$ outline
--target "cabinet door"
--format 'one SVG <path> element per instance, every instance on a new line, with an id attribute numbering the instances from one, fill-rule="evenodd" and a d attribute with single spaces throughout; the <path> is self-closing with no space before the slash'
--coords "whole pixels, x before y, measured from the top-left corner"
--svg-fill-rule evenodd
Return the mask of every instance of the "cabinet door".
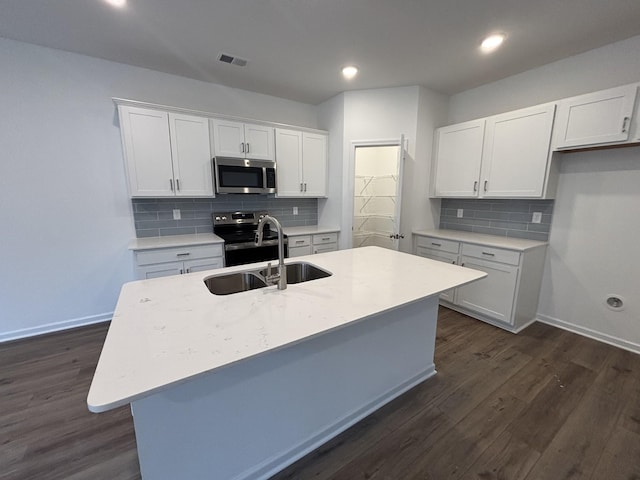
<path id="1" fill-rule="evenodd" d="M 313 247 L 313 253 L 316 254 L 329 252 L 336 251 L 338 250 L 337 245 L 337 243 L 329 243 L 331 244 L 315 245 Z"/>
<path id="2" fill-rule="evenodd" d="M 184 266 L 183 273 L 189 273 L 198 272 L 221 268 L 224 266 L 223 257 L 218 257 L 212 258 L 185 261 Z"/>
<path id="3" fill-rule="evenodd" d="M 419 256 L 442 262 L 452 264 L 457 264 L 458 255 L 429 249 L 422 247 L 418 246 L 416 249 L 416 254 Z M 446 301 L 453 303 L 454 299 L 454 295 L 455 289 L 450 289 L 445 291 L 440 294 L 440 298 Z"/>
<path id="4" fill-rule="evenodd" d="M 141 266 L 137 268 L 138 279 L 149 279 L 170 276 L 182 274 L 184 267 L 183 262 L 171 262 L 167 263 Z"/>
<path id="5" fill-rule="evenodd" d="M 173 173 L 168 116 L 167 112 L 128 106 L 119 106 L 119 116 L 128 176 L 130 195 L 134 197 L 157 197 L 174 196 L 173 185 Z"/>
<path id="6" fill-rule="evenodd" d="M 170 113 L 169 122 L 171 137 L 171 149 L 173 160 L 175 187 L 176 195 L 189 197 L 202 196 L 213 197 L 213 184 L 211 170 L 211 158 L 208 119 L 201 117 Z"/>
<path id="7" fill-rule="evenodd" d="M 546 174 L 555 108 L 555 104 L 546 104 L 491 117 L 487 119 L 482 166 L 480 197 L 542 197 Z"/>
<path id="8" fill-rule="evenodd" d="M 244 123 L 215 119 L 212 122 L 214 134 L 214 148 L 215 156 L 221 156 L 243 158 L 245 157 L 245 148 Z"/>
<path id="9" fill-rule="evenodd" d="M 302 133 L 298 131 L 283 129 L 276 129 L 276 161 L 277 197 L 299 197 L 304 196 L 303 192 L 302 171 Z"/>
<path id="10" fill-rule="evenodd" d="M 327 155 L 328 139 L 326 135 L 308 133 L 302 132 L 302 170 L 303 188 L 305 196 L 318 197 L 326 197 L 327 169 Z"/>
<path id="11" fill-rule="evenodd" d="M 634 84 L 570 98 L 560 102 L 558 114 L 555 147 L 559 149 L 626 141 L 629 137 L 630 124 L 638 86 Z"/>
<path id="12" fill-rule="evenodd" d="M 513 324 L 512 314 L 513 310 L 518 273 L 518 267 L 504 264 L 476 259 L 472 257 L 462 256 L 460 265 L 485 272 L 488 276 L 478 281 L 457 288 L 455 303 L 468 309 L 485 315 L 496 320 L 509 324 Z"/>
<path id="13" fill-rule="evenodd" d="M 436 129 L 436 145 L 434 169 L 435 181 L 433 194 L 437 197 L 478 197 L 478 192 L 485 123 L 483 119 Z"/>
<path id="14" fill-rule="evenodd" d="M 275 160 L 274 141 L 274 128 L 265 126 L 249 124 L 245 124 L 244 127 L 245 149 L 245 155 L 247 158 L 263 160 Z"/>
<path id="15" fill-rule="evenodd" d="M 312 253 L 312 247 L 311 245 L 308 245 L 304 246 L 290 246 L 288 249 L 288 254 L 289 258 L 307 255 L 311 255 Z"/>

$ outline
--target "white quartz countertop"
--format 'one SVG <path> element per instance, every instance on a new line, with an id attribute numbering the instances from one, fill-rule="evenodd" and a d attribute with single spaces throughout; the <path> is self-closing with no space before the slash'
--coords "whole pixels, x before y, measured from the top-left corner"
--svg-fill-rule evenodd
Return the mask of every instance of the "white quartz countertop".
<path id="1" fill-rule="evenodd" d="M 523 251 L 548 245 L 548 242 L 506 237 L 454 230 L 436 229 L 431 230 L 418 230 L 411 232 L 415 235 L 428 236 L 432 237 L 482 245 L 521 251 Z"/>
<path id="2" fill-rule="evenodd" d="M 102 412 L 128 403 L 195 377 L 345 326 L 372 316 L 484 277 L 486 273 L 374 246 L 287 259 L 287 263 L 305 261 L 332 272 L 333 276 L 288 286 L 287 290 L 278 290 L 273 286 L 230 295 L 218 296 L 209 292 L 203 281 L 208 276 L 261 267 L 263 263 L 133 282 L 123 285 L 87 399 L 90 411 Z"/>
<path id="3" fill-rule="evenodd" d="M 175 235 L 159 237 L 139 238 L 134 239 L 130 242 L 129 247 L 130 250 L 141 250 L 161 248 L 176 247 L 211 244 L 224 243 L 223 239 L 212 233 L 199 233 L 201 234 L 179 235 Z"/>
<path id="4" fill-rule="evenodd" d="M 283 227 L 284 233 L 289 236 L 306 235 L 322 234 L 339 232 L 341 228 L 337 227 L 327 227 L 315 225 L 311 226 Z"/>

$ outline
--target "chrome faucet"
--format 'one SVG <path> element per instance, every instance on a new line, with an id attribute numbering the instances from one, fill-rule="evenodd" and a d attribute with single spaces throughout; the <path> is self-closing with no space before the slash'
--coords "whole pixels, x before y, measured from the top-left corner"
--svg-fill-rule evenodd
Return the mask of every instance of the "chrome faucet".
<path id="1" fill-rule="evenodd" d="M 255 238 L 256 246 L 261 246 L 263 239 L 263 230 L 265 224 L 269 223 L 276 228 L 278 235 L 278 253 L 279 261 L 277 274 L 273 275 L 271 273 L 271 263 L 268 263 L 266 279 L 266 283 L 273 286 L 277 281 L 277 287 L 279 290 L 283 290 L 287 288 L 287 274 L 286 267 L 284 263 L 284 246 L 282 226 L 277 219 L 266 214 L 259 222 Z"/>

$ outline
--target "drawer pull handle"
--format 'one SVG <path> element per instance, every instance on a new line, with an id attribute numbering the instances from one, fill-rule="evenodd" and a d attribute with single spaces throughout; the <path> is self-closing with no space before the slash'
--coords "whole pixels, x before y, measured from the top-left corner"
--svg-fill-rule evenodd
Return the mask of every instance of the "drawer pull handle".
<path id="1" fill-rule="evenodd" d="M 436 247 L 441 247 L 441 244 L 439 243 L 431 242 L 431 245 L 438 246 Z"/>
<path id="2" fill-rule="evenodd" d="M 482 254 L 485 255 L 493 257 L 496 255 L 494 253 L 484 252 L 483 250 Z"/>
<path id="3" fill-rule="evenodd" d="M 330 240 L 330 237 L 323 237 L 322 240 L 325 241 Z"/>
<path id="4" fill-rule="evenodd" d="M 626 133 L 627 131 L 627 124 L 629 120 L 629 117 L 624 117 L 622 128 L 622 133 Z"/>
<path id="5" fill-rule="evenodd" d="M 296 240 L 295 244 L 296 243 L 297 244 L 304 243 L 304 240 Z"/>
<path id="6" fill-rule="evenodd" d="M 478 181 L 474 181 L 473 190 L 473 192 L 476 192 L 477 191 Z"/>
<path id="7" fill-rule="evenodd" d="M 177 255 L 178 257 L 183 256 L 187 256 L 191 254 L 188 252 L 186 253 L 178 253 Z"/>
<path id="8" fill-rule="evenodd" d="M 487 188 L 488 180 L 485 180 L 484 183 L 484 192 L 487 192 Z"/>

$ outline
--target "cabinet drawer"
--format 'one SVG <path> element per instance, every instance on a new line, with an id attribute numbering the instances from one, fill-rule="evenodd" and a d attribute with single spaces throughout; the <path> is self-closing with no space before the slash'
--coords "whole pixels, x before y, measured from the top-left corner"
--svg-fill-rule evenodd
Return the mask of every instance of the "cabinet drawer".
<path id="1" fill-rule="evenodd" d="M 290 236 L 288 237 L 288 241 L 289 249 L 297 247 L 310 246 L 311 244 L 311 238 L 310 234 L 305 236 Z"/>
<path id="2" fill-rule="evenodd" d="M 519 265 L 520 256 L 520 252 L 489 247 L 480 245 L 468 244 L 462 244 L 462 254 L 466 256 L 513 265 Z"/>
<path id="3" fill-rule="evenodd" d="M 444 252 L 455 253 L 459 253 L 459 242 L 437 238 L 430 237 L 416 236 L 416 246 Z"/>
<path id="4" fill-rule="evenodd" d="M 326 234 L 319 234 L 313 235 L 313 243 L 314 245 L 318 245 L 330 243 L 337 243 L 337 233 L 328 233 Z"/>
<path id="5" fill-rule="evenodd" d="M 457 264 L 458 254 L 454 253 L 444 252 L 437 250 L 422 247 L 418 246 L 415 253 L 419 256 L 435 260 L 446 263 L 453 264 Z"/>
<path id="6" fill-rule="evenodd" d="M 203 245 L 157 249 L 140 251 L 136 252 L 136 259 L 137 265 L 146 265 L 178 261 L 184 261 L 203 258 L 216 257 L 223 257 L 223 246 L 219 244 L 214 245 Z"/>

